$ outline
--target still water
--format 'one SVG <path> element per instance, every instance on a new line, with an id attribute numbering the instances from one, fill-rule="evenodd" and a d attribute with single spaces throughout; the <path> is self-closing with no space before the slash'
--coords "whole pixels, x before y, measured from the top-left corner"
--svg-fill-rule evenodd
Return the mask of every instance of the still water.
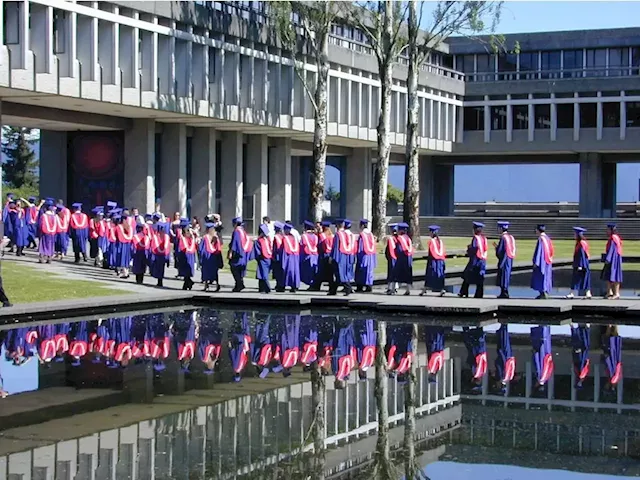
<path id="1" fill-rule="evenodd" d="M 8 396 L 0 400 L 0 480 L 307 478 L 310 474 L 314 406 L 309 371 L 316 363 L 326 375 L 324 399 L 324 478 L 371 478 L 378 426 L 373 357 L 368 356 L 384 328 L 389 374 L 387 378 L 390 452 L 397 468 L 393 478 L 403 478 L 405 389 L 411 361 L 417 365 L 415 401 L 417 463 L 430 480 L 527 480 L 543 476 L 550 480 L 637 478 L 640 474 L 640 363 L 636 349 L 640 343 L 640 326 L 572 323 L 570 319 L 550 318 L 548 326 L 531 319 L 511 319 L 507 322 L 360 315 L 349 312 L 265 312 L 193 308 L 120 317 L 0 326 L 2 391 Z"/>

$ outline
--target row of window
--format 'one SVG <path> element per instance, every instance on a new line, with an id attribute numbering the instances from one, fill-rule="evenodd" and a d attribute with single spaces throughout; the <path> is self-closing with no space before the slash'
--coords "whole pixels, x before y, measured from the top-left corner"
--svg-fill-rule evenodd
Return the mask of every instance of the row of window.
<path id="1" fill-rule="evenodd" d="M 581 49 L 545 51 L 524 51 L 517 54 L 498 55 L 494 54 L 481 54 L 459 55 L 455 57 L 454 68 L 466 74 L 468 81 L 486 81 L 522 79 L 537 79 L 593 77 L 604 76 L 624 76 L 640 74 L 640 47 L 620 47 L 618 48 Z"/>
<path id="2" fill-rule="evenodd" d="M 551 129 L 551 105 L 547 104 L 533 105 L 534 114 L 532 119 L 529 118 L 529 105 L 512 105 L 513 130 L 525 130 L 529 128 L 529 122 L 533 120 L 535 129 Z M 484 131 L 484 107 L 464 107 L 463 127 L 465 131 Z M 603 128 L 620 128 L 621 112 L 620 102 L 602 102 Z M 579 128 L 597 128 L 597 103 L 581 103 L 579 107 Z M 574 129 L 574 104 L 556 104 L 557 128 L 562 129 Z M 490 130 L 507 130 L 507 105 L 490 106 Z M 627 102 L 626 107 L 626 127 L 640 127 L 640 102 Z"/>

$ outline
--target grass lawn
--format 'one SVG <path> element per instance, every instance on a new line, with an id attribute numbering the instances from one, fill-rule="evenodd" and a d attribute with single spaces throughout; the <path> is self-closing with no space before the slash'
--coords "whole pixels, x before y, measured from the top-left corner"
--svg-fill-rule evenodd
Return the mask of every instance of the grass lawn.
<path id="1" fill-rule="evenodd" d="M 532 239 L 523 239 L 519 241 L 516 237 L 517 253 L 515 261 L 531 261 L 536 240 Z M 572 259 L 576 242 L 572 240 L 554 240 L 555 259 Z M 441 237 L 448 251 L 465 249 L 471 240 L 471 236 L 467 238 L 459 237 Z M 387 265 L 384 253 L 385 247 L 381 242 L 378 246 L 378 262 L 375 274 L 386 274 Z M 624 241 L 624 254 L 640 257 L 640 241 Z M 606 241 L 602 240 L 589 241 L 592 258 L 599 258 L 600 254 L 604 252 Z M 447 268 L 465 267 L 467 258 L 451 258 L 446 261 Z M 426 268 L 426 260 L 419 259 L 414 261 L 414 274 L 423 274 Z M 490 252 L 488 262 L 489 266 L 494 266 L 496 260 L 492 248 L 493 239 L 489 239 Z M 256 262 L 250 262 L 247 271 L 248 278 L 255 278 Z M 640 264 L 626 264 L 624 268 L 629 271 L 634 270 L 640 270 Z M 426 244 L 426 237 L 423 242 Z"/>
<path id="2" fill-rule="evenodd" d="M 45 272 L 35 267 L 16 262 L 4 261 L 2 265 L 2 278 L 5 291 L 10 300 L 14 304 L 20 304 L 68 299 L 76 299 L 92 297 L 116 295 L 125 295 L 126 291 L 109 288 L 103 284 L 97 282 L 65 279 L 58 275 Z"/>

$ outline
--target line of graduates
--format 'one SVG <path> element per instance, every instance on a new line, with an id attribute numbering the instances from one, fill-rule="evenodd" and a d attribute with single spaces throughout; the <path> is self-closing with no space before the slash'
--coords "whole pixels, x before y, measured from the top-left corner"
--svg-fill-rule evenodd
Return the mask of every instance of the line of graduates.
<path id="1" fill-rule="evenodd" d="M 488 252 L 488 241 L 484 233 L 484 224 L 480 222 L 473 222 L 473 236 L 467 248 L 468 262 L 463 273 L 463 281 L 458 297 L 468 297 L 470 285 L 476 285 L 474 298 L 483 298 Z M 538 293 L 537 299 L 547 299 L 553 287 L 553 268 L 554 248 L 552 240 L 547 234 L 545 225 L 540 224 L 536 226 L 537 239 L 532 258 L 533 267 L 530 287 Z M 622 241 L 615 223 L 608 223 L 607 228 L 608 240 L 602 258 L 604 265 L 600 278 L 608 283 L 605 297 L 609 299 L 619 299 L 622 280 Z M 513 265 L 516 254 L 516 241 L 509 231 L 510 223 L 506 221 L 498 221 L 500 240 L 493 243 L 497 260 L 496 286 L 500 287 L 499 298 L 509 298 L 509 290 Z M 573 227 L 576 244 L 573 257 L 573 272 L 570 292 L 565 298 L 571 299 L 575 297 L 574 292 L 585 292 L 585 298 L 592 298 L 591 289 L 591 278 L 589 245 L 585 237 L 586 229 L 582 227 Z M 439 235 L 440 227 L 435 224 L 429 227 L 431 237 L 429 241 L 425 282 L 421 295 L 430 290 L 444 295 L 445 268 L 446 252 L 444 244 Z"/>

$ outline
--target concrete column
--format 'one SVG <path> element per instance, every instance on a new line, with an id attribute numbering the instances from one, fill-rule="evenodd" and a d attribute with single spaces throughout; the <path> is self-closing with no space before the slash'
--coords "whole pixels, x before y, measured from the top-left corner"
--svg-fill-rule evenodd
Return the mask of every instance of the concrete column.
<path id="1" fill-rule="evenodd" d="M 54 131 L 40 130 L 40 197 L 53 197 L 67 201 L 67 167 L 68 163 L 67 152 L 67 132 L 61 131 Z"/>
<path id="2" fill-rule="evenodd" d="M 485 143 L 489 143 L 491 136 L 491 121 L 490 108 L 491 108 L 488 104 L 489 100 L 489 96 L 485 94 L 484 117 L 484 139 Z"/>
<path id="3" fill-rule="evenodd" d="M 433 167 L 433 197 L 434 214 L 438 216 L 449 216 L 453 215 L 454 209 L 454 165 L 442 164 L 435 164 Z"/>
<path id="4" fill-rule="evenodd" d="M 269 213 L 272 218 L 282 220 L 289 220 L 292 213 L 291 182 L 292 175 L 291 168 L 291 138 L 278 138 L 275 146 L 270 148 L 269 155 Z"/>
<path id="5" fill-rule="evenodd" d="M 556 141 L 557 135 L 557 106 L 555 102 L 554 103 L 555 97 L 555 93 L 551 93 L 551 97 L 550 114 L 550 119 L 551 123 L 550 127 L 550 141 Z"/>
<path id="6" fill-rule="evenodd" d="M 512 142 L 513 130 L 513 105 L 507 103 L 506 108 L 506 139 L 507 143 Z M 507 95 L 507 101 L 511 100 L 511 95 Z"/>
<path id="7" fill-rule="evenodd" d="M 192 165 L 190 182 L 191 190 L 191 195 L 192 215 L 197 216 L 202 219 L 208 214 L 215 212 L 216 184 L 216 140 L 217 136 L 214 128 L 206 127 L 201 128 L 194 128 L 192 140 Z"/>
<path id="8" fill-rule="evenodd" d="M 231 219 L 238 216 L 242 216 L 243 212 L 243 133 L 235 131 L 233 132 L 224 132 L 222 139 L 222 155 L 220 159 L 221 165 L 221 216 L 226 228 L 230 230 L 230 223 Z"/>
<path id="9" fill-rule="evenodd" d="M 461 107 L 454 107 L 454 113 L 457 109 L 457 126 L 454 121 L 454 125 L 456 125 L 456 130 L 457 134 L 456 135 L 455 142 L 459 143 L 463 143 L 464 139 L 464 107 L 460 106 Z"/>
<path id="10" fill-rule="evenodd" d="M 626 127 L 627 119 L 626 112 L 625 91 L 621 91 L 621 96 L 622 98 L 620 104 L 620 139 L 625 141 L 626 135 Z"/>
<path id="11" fill-rule="evenodd" d="M 346 216 L 355 222 L 362 218 L 370 219 L 371 215 L 372 181 L 372 164 L 371 159 L 372 153 L 370 148 L 355 148 L 351 156 L 346 159 L 346 185 L 349 187 L 342 193 L 346 195 Z"/>
<path id="12" fill-rule="evenodd" d="M 142 212 L 153 212 L 155 201 L 155 121 L 151 119 L 136 119 L 133 123 L 133 127 L 125 132 L 125 141 L 124 150 L 125 154 L 124 173 L 124 205 L 130 208 L 137 207 Z"/>
<path id="13" fill-rule="evenodd" d="M 533 103 L 528 103 L 528 141 L 530 142 L 534 141 L 535 123 L 535 108 Z M 529 94 L 529 101 L 531 102 L 533 99 L 533 94 Z"/>
<path id="14" fill-rule="evenodd" d="M 161 202 L 162 209 L 166 215 L 172 216 L 175 212 L 179 212 L 182 216 L 186 216 L 186 126 L 185 124 L 164 124 L 162 135 L 161 167 L 162 171 L 161 178 L 161 191 L 162 195 Z"/>
<path id="15" fill-rule="evenodd" d="M 579 95 L 578 92 L 574 92 L 574 120 L 573 137 L 574 141 L 579 141 L 580 131 L 580 105 L 577 101 Z"/>
<path id="16" fill-rule="evenodd" d="M 268 160 L 269 156 L 268 135 L 248 135 L 246 177 L 247 185 L 246 189 L 247 195 L 254 197 L 254 204 L 255 208 L 253 213 L 254 221 L 254 231 L 257 231 L 257 226 L 262 222 L 262 218 L 268 215 L 268 203 L 269 199 L 268 194 Z"/>
<path id="17" fill-rule="evenodd" d="M 599 100 L 596 105 L 597 109 L 596 136 L 597 140 L 601 140 L 603 132 L 603 104 L 601 100 L 602 92 L 597 92 L 597 97 L 598 95 Z"/>
<path id="18" fill-rule="evenodd" d="M 420 197 L 419 202 L 420 216 L 432 216 L 434 213 L 433 190 L 433 157 L 427 156 L 421 156 L 419 161 L 420 163 L 419 167 Z"/>
<path id="19" fill-rule="evenodd" d="M 616 196 L 616 163 L 603 163 L 601 154 L 595 153 L 583 153 L 579 155 L 580 161 L 580 193 L 579 212 L 581 217 L 589 217 L 593 218 L 610 217 L 615 216 Z"/>

